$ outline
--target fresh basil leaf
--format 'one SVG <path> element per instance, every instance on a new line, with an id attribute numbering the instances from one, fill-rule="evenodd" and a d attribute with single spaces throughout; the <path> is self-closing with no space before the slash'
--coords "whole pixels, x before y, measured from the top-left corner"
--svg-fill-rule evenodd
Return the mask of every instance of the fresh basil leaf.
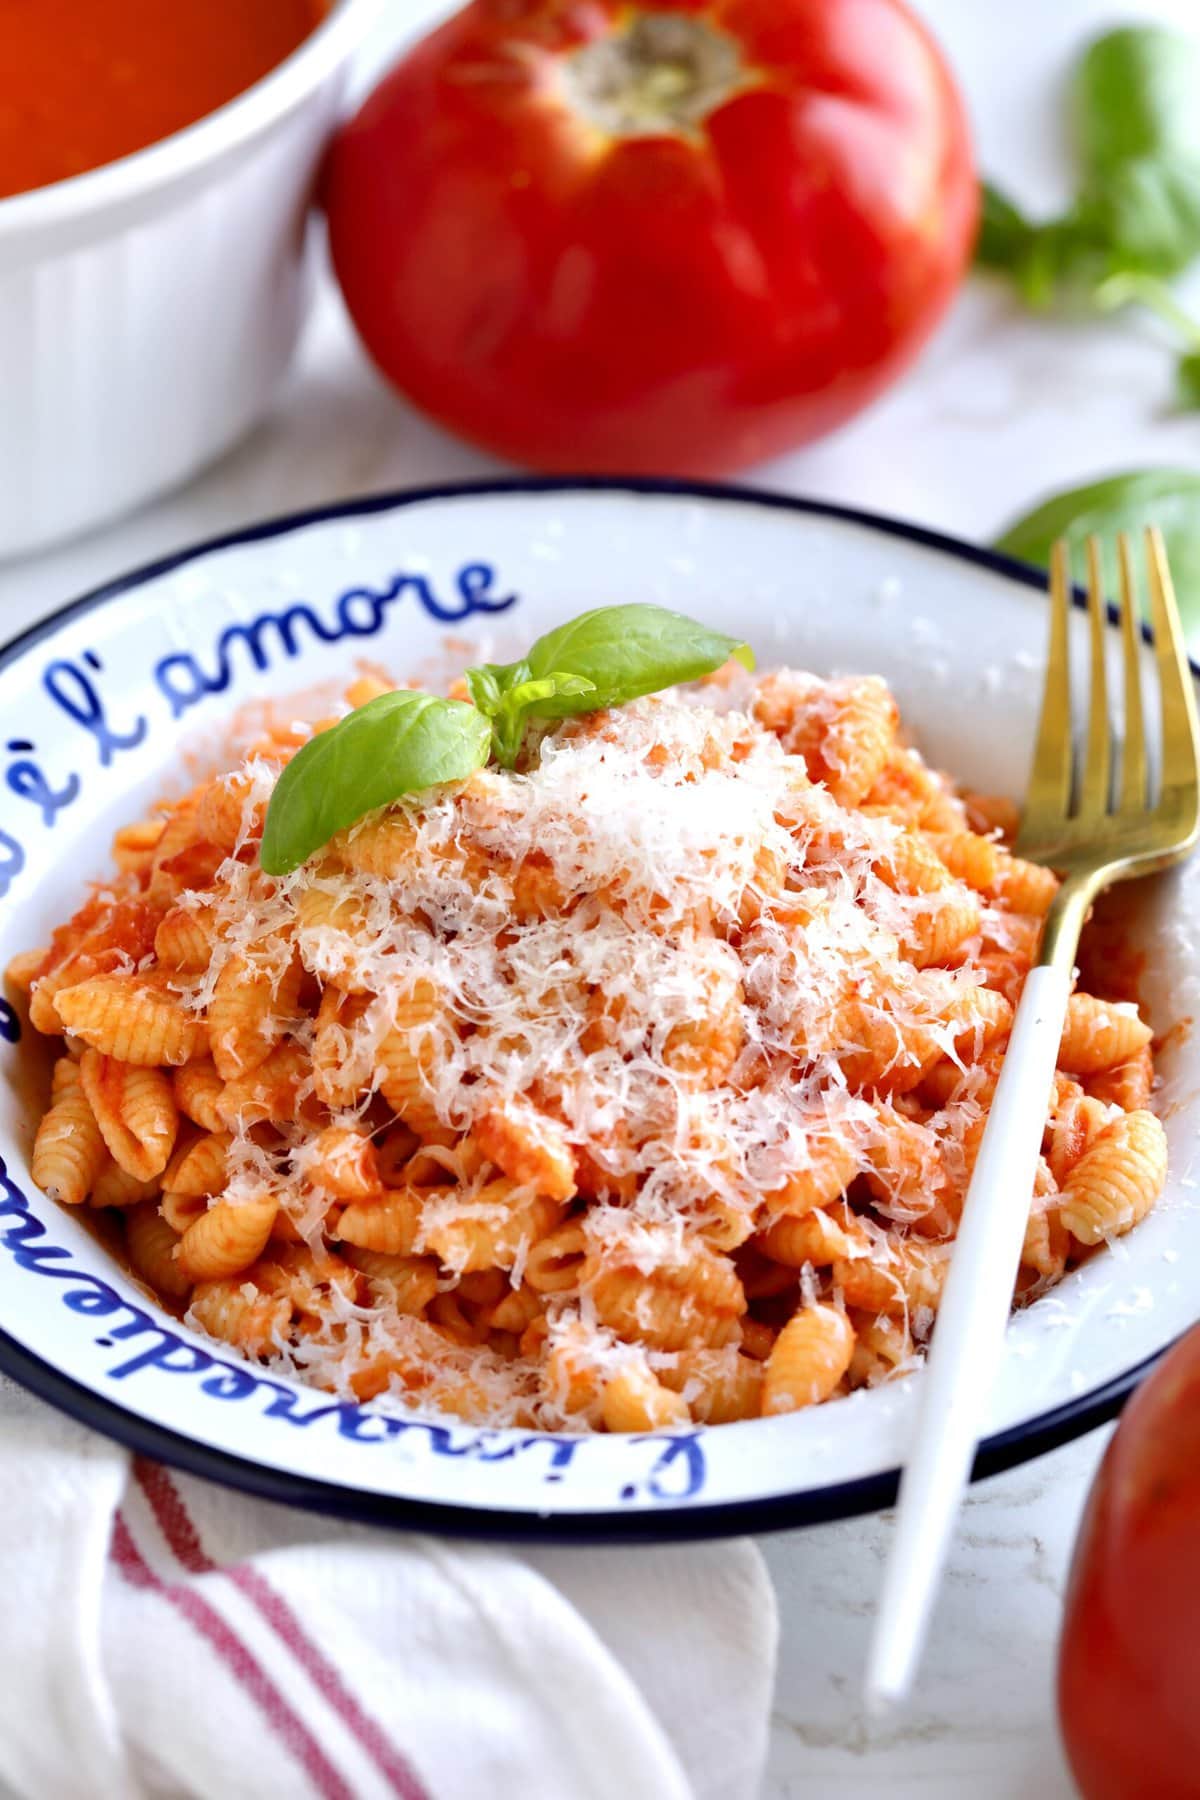
<path id="1" fill-rule="evenodd" d="M 592 685 L 588 693 L 575 696 L 560 694 L 550 701 L 535 705 L 534 712 L 558 717 L 610 707 L 712 672 L 733 656 L 751 669 L 755 661 L 746 643 L 712 630 L 680 614 L 654 605 L 632 604 L 590 610 L 539 639 L 527 654 L 530 675 L 536 679 L 557 671 L 585 678 Z"/>
<path id="2" fill-rule="evenodd" d="M 491 745 L 491 724 L 474 706 L 403 689 L 377 697 L 307 743 L 284 768 L 271 799 L 259 857 L 267 874 L 284 875 L 297 868 L 339 831 L 371 811 L 401 797 L 446 782 L 464 779 L 487 762 Z"/>
<path id="3" fill-rule="evenodd" d="M 1188 267 L 1200 253 L 1200 157 L 1166 159 L 1144 159 L 1124 165 L 1084 191 L 1078 204 L 1085 235 L 1107 253 L 1109 268 L 1138 271 L 1162 277 L 1174 276 Z"/>
<path id="4" fill-rule="evenodd" d="M 474 703 L 487 717 L 495 717 L 505 704 L 513 689 L 530 677 L 527 662 L 522 660 L 506 665 L 482 665 L 466 670 L 465 678 Z"/>
<path id="5" fill-rule="evenodd" d="M 1180 303 L 1173 292 L 1160 278 L 1143 273 L 1127 270 L 1108 277 L 1097 286 L 1093 296 L 1096 306 L 1103 311 L 1113 310 L 1129 305 L 1140 305 L 1156 315 L 1190 350 L 1181 353 L 1180 382 L 1185 385 L 1187 378 L 1187 365 L 1200 351 L 1200 323 Z"/>
<path id="6" fill-rule="evenodd" d="M 526 679 L 513 688 L 505 698 L 504 704 L 514 710 L 528 708 L 537 703 L 545 703 L 558 697 L 575 698 L 595 692 L 594 683 L 581 676 L 556 672 L 546 677 L 537 679 Z"/>
<path id="7" fill-rule="evenodd" d="M 1102 239 L 1086 218 L 1076 210 L 1059 219 L 1048 221 L 1037 230 L 1013 275 L 1018 288 L 1030 308 L 1042 309 L 1057 300 L 1085 306 L 1092 288 L 1108 271 L 1111 265 L 1111 255 Z"/>
<path id="8" fill-rule="evenodd" d="M 1196 107 L 1200 89 L 1200 41 L 1158 24 L 1117 28 L 1096 39 L 1083 55 L 1075 74 L 1073 98 L 1078 149 L 1085 177 L 1107 177 L 1119 168 L 1140 159 L 1200 154 L 1200 116 Z"/>
<path id="9" fill-rule="evenodd" d="M 1130 274 L 1169 278 L 1186 268 L 1200 253 L 1200 42 L 1164 27 L 1144 26 L 1110 31 L 1091 44 L 1075 72 L 1072 96 L 1081 173 L 1078 198 L 1060 218 L 1033 222 L 999 190 L 984 186 L 982 229 L 976 256 L 981 265 L 1005 271 L 1030 307 L 1043 307 L 1053 300 L 1080 298 L 1115 275 Z"/>
<path id="10" fill-rule="evenodd" d="M 1110 548 L 1118 530 L 1138 534 L 1150 523 L 1162 529 L 1186 632 L 1194 643 L 1200 635 L 1200 472 L 1166 468 L 1130 472 L 1058 493 L 1009 526 L 996 542 L 997 549 L 1028 562 L 1048 567 L 1053 543 L 1060 537 L 1076 548 L 1093 532 Z M 1110 571 L 1110 592 L 1116 591 L 1115 571 Z"/>
<path id="11" fill-rule="evenodd" d="M 1067 292 L 1083 301 L 1096 281 L 1110 271 L 1112 256 L 1098 223 L 1074 209 L 1056 220 L 1033 222 L 998 189 L 984 183 L 981 231 L 976 250 L 976 265 L 1008 275 L 1028 306 L 1040 311 Z"/>
<path id="12" fill-rule="evenodd" d="M 1176 403 L 1181 410 L 1200 410 L 1200 349 L 1183 354 L 1178 360 L 1176 367 L 1175 393 Z"/>
<path id="13" fill-rule="evenodd" d="M 1150 25 L 1117 29 L 1095 40 L 1082 58 L 1075 77 L 1073 100 L 1083 182 L 1078 211 L 1091 233 L 1103 240 L 1113 254 L 1112 266 L 1168 276 L 1180 272 L 1200 253 L 1200 41 L 1163 27 Z"/>
<path id="14" fill-rule="evenodd" d="M 985 181 L 981 185 L 980 227 L 975 250 L 975 261 L 982 266 L 1002 270 L 1011 270 L 1021 262 L 1039 228 L 995 184 Z"/>
<path id="15" fill-rule="evenodd" d="M 487 717 L 492 718 L 502 703 L 503 693 L 499 677 L 503 671 L 494 665 L 482 665 L 468 669 L 465 673 L 465 679 L 475 707 Z"/>

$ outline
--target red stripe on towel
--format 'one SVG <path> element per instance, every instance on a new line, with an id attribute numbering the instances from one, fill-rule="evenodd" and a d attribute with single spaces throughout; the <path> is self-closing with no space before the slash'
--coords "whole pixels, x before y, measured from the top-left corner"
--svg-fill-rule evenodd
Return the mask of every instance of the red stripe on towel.
<path id="1" fill-rule="evenodd" d="M 207 1555 L 185 1502 L 167 1471 L 161 1466 L 138 1457 L 133 1471 L 168 1545 L 180 1564 L 192 1574 L 222 1572 L 256 1608 L 294 1655 L 323 1697 L 402 1800 L 429 1800 L 429 1795 L 402 1754 L 389 1740 L 377 1721 L 367 1714 L 344 1683 L 339 1672 L 311 1639 L 291 1606 L 256 1569 L 245 1563 L 220 1566 Z"/>
<path id="2" fill-rule="evenodd" d="M 263 1713 L 265 1719 L 325 1800 L 356 1800 L 351 1790 L 254 1656 L 204 1598 L 186 1585 L 162 1582 L 142 1556 L 122 1516 L 115 1516 L 110 1554 L 124 1577 L 133 1585 L 159 1594 L 207 1641 Z"/>

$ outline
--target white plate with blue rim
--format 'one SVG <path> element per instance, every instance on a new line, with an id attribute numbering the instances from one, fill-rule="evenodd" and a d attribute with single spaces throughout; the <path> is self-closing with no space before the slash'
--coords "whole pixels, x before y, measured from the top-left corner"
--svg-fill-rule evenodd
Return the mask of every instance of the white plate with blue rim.
<path id="1" fill-rule="evenodd" d="M 353 672 L 364 655 L 402 673 L 442 654 L 448 633 L 492 655 L 513 654 L 550 626 L 587 607 L 637 599 L 670 606 L 751 641 L 761 663 L 884 675 L 927 757 L 974 787 L 1020 796 L 1036 714 L 1046 612 L 1042 579 L 1006 559 L 898 522 L 748 491 L 652 482 L 523 480 L 370 499 L 252 528 L 136 572 L 72 604 L 0 653 L 0 968 L 78 906 L 88 880 L 108 869 L 110 836 L 161 793 L 189 739 L 211 739 L 248 699 L 289 694 Z M 555 1435 L 394 1416 L 338 1400 L 252 1365 L 158 1310 L 79 1220 L 37 1192 L 28 1169 L 38 1107 L 31 1034 L 12 995 L 0 1001 L 0 1369 L 78 1419 L 150 1456 L 270 1498 L 375 1522 L 483 1536 L 609 1541 L 710 1536 L 804 1524 L 890 1503 L 921 1374 L 782 1418 L 632 1437 Z M 1163 1107 L 1172 1156 L 1167 1195 L 1148 1220 L 1013 1319 L 975 1470 L 981 1476 L 1038 1454 L 1111 1416 L 1163 1349 L 1200 1314 L 1200 1208 L 1196 1204 L 1200 1053 L 1184 1023 L 1200 1013 L 1200 861 L 1144 887 L 1131 926 L 1146 959 L 1143 996 L 1163 1045 Z"/>

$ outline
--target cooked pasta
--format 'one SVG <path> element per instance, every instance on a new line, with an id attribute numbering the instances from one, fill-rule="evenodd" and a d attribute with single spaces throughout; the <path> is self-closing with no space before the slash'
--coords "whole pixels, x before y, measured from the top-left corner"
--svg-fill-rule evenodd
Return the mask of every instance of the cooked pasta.
<path id="1" fill-rule="evenodd" d="M 162 1070 L 124 1062 L 90 1049 L 84 1052 L 80 1064 L 80 1082 L 92 1113 L 114 1162 L 126 1173 L 144 1182 L 164 1173 L 175 1143 L 179 1120 L 169 1075 Z"/>
<path id="2" fill-rule="evenodd" d="M 62 1203 L 113 1209 L 132 1270 L 199 1329 L 249 1358 L 358 1400 L 528 1428 L 650 1431 L 782 1414 L 897 1378 L 916 1366 L 933 1327 L 955 1232 L 1020 995 L 1057 879 L 1011 851 L 1012 806 L 958 790 L 900 739 L 896 704 L 880 679 L 741 672 L 540 730 L 512 774 L 495 768 L 366 816 L 288 877 L 266 876 L 257 855 L 271 789 L 306 730 L 270 731 L 239 766 L 117 833 L 114 879 L 9 974 L 35 1026 L 62 1044 L 33 1156 L 34 1180 Z M 1165 1184 L 1165 1136 L 1153 1111 L 1151 1029 L 1129 1002 L 1078 991 L 1070 1002 L 1015 1293 L 1024 1304 L 1146 1213 Z M 390 690 L 373 672 L 349 689 L 351 707 Z"/>
<path id="3" fill-rule="evenodd" d="M 82 1204 L 99 1181 L 109 1160 L 105 1142 L 80 1078 L 78 1065 L 65 1057 L 56 1065 L 52 1103 L 39 1125 L 32 1158 L 33 1178 L 44 1191 L 68 1206 Z"/>
<path id="4" fill-rule="evenodd" d="M 766 1361 L 762 1403 L 763 1414 L 786 1412 L 825 1401 L 834 1393 L 849 1368 L 855 1345 L 855 1331 L 843 1309 L 821 1302 L 800 1307 L 780 1333 Z"/>
<path id="5" fill-rule="evenodd" d="M 278 1210 L 273 1199 L 236 1204 L 220 1200 L 199 1214 L 183 1233 L 175 1253 L 176 1263 L 194 1282 L 222 1279 L 249 1269 L 265 1248 Z"/>

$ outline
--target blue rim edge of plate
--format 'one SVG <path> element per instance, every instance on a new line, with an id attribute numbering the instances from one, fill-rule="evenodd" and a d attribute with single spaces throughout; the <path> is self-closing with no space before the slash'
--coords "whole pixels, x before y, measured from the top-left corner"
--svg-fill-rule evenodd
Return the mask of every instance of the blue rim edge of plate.
<path id="1" fill-rule="evenodd" d="M 895 1501 L 900 1470 L 757 1500 L 661 1508 L 634 1513 L 538 1514 L 406 1499 L 313 1480 L 221 1451 L 141 1418 L 74 1380 L 0 1330 L 0 1371 L 62 1412 L 132 1450 L 192 1474 L 268 1500 L 347 1520 L 491 1541 L 546 1541 L 567 1544 L 650 1544 L 769 1532 L 832 1521 L 890 1507 Z M 1046 574 L 1003 553 L 882 514 L 745 486 L 647 477 L 527 476 L 445 484 L 361 497 L 274 518 L 202 542 L 140 567 L 69 602 L 0 648 L 1 670 L 70 620 L 218 550 L 266 540 L 315 524 L 449 499 L 584 492 L 662 495 L 745 505 L 830 518 L 910 541 L 1042 591 Z M 984 1479 L 1056 1448 L 1113 1418 L 1169 1345 L 1089 1392 L 980 1442 L 971 1480 Z"/>

